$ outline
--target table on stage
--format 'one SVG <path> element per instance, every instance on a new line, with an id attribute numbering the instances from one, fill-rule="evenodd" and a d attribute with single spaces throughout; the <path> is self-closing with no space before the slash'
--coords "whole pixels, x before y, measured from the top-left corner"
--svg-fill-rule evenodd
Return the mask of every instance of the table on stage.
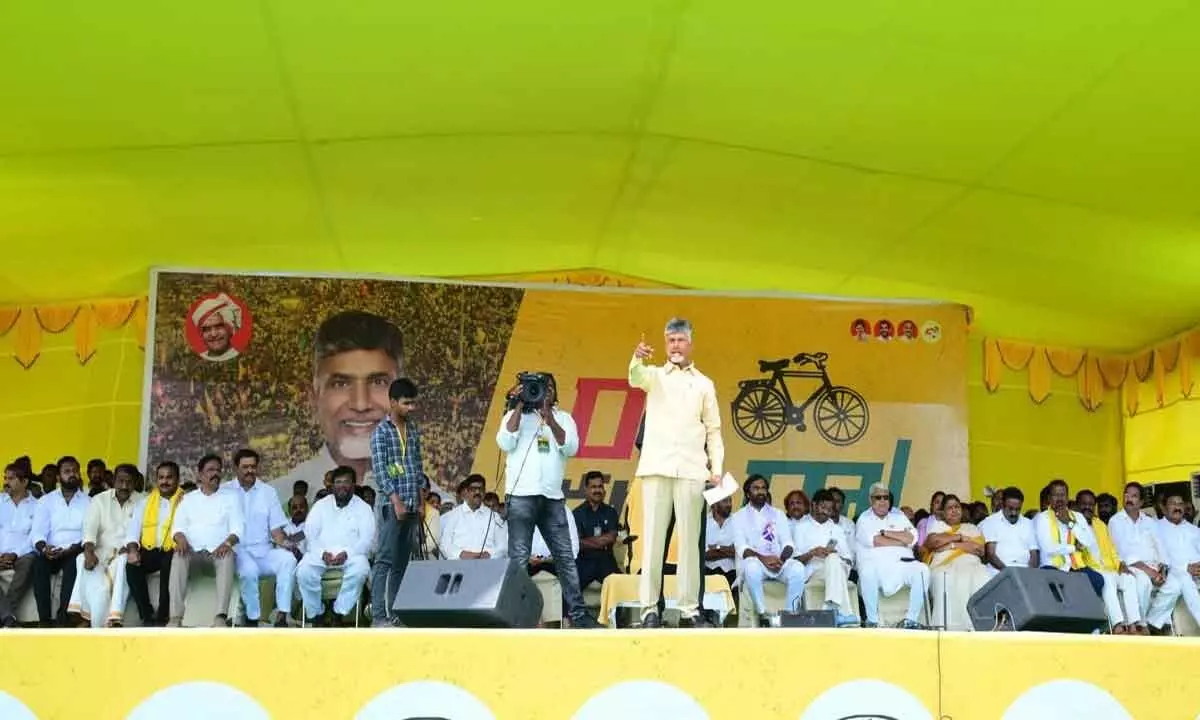
<path id="1" fill-rule="evenodd" d="M 602 587 L 598 622 L 616 628 L 616 609 L 623 607 L 640 608 L 639 592 L 640 574 L 609 574 Z M 716 611 L 722 624 L 735 607 L 733 596 L 726 578 L 721 575 L 709 575 L 705 576 L 704 606 L 706 610 Z M 676 608 L 676 575 L 666 575 L 663 580 L 663 591 L 666 609 Z"/>

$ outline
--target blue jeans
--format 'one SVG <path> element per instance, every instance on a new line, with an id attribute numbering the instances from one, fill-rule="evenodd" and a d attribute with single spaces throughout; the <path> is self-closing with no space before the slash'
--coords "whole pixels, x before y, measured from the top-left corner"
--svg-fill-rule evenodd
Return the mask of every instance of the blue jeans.
<path id="1" fill-rule="evenodd" d="M 547 498 L 543 496 L 510 496 L 506 496 L 506 516 L 508 531 L 508 552 L 511 563 L 521 572 L 527 572 L 535 526 L 540 529 L 553 557 L 557 576 L 561 586 L 568 617 L 575 620 L 586 614 L 576 563 L 570 539 L 570 528 L 566 516 L 567 510 L 564 500 Z"/>

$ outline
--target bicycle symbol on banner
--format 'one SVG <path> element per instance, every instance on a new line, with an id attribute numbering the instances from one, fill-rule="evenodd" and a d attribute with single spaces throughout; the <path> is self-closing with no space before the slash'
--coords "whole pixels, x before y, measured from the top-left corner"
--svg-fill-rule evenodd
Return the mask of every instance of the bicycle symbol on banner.
<path id="1" fill-rule="evenodd" d="M 746 379 L 738 382 L 739 392 L 731 404 L 735 431 L 746 442 L 759 445 L 770 443 L 782 437 L 788 425 L 794 425 L 801 433 L 807 430 L 804 413 L 812 405 L 812 415 L 817 432 L 829 443 L 838 446 L 852 445 L 863 437 L 869 424 L 869 410 L 865 397 L 851 388 L 832 384 L 827 373 L 828 354 L 820 352 L 815 354 L 799 353 L 793 359 L 758 360 L 760 373 L 771 373 L 769 378 Z M 796 404 L 786 382 L 787 378 L 817 378 L 822 382 L 801 404 Z M 788 370 L 793 364 L 796 369 Z"/>

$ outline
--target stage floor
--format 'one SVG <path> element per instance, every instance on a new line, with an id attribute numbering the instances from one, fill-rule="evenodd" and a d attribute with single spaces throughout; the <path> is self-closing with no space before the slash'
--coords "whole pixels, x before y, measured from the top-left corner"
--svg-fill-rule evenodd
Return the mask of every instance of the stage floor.
<path id="1" fill-rule="evenodd" d="M 750 630 L 424 630 L 126 629 L 106 631 L 13 630 L 0 635 L 0 718 L 11 720 L 78 718 L 147 720 L 382 719 L 420 718 L 527 720 L 576 718 L 580 720 L 821 719 L 860 717 L 918 720 L 990 718 L 1037 719 L 1195 718 L 1200 711 L 1200 639 L 1091 636 L 1030 633 L 949 633 L 885 630 L 758 629 Z"/>

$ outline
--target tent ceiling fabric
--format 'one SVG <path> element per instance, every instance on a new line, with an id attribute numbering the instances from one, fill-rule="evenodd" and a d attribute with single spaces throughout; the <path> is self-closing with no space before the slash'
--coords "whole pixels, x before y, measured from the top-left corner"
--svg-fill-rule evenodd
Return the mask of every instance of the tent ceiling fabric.
<path id="1" fill-rule="evenodd" d="M 1144 0 L 1138 3 L 855 0 L 824 4 L 758 0 L 612 0 L 566 4 L 544 0 L 405 3 L 392 0 L 213 0 L 181 3 L 12 0 L 0 5 L 0 233 L 5 255 L 2 301 L 51 300 L 137 293 L 151 265 L 463 275 L 591 266 L 696 287 L 943 299 L 971 304 L 983 332 L 1070 345 L 1131 349 L 1179 331 L 1200 318 L 1200 70 L 1200 1 Z"/>

